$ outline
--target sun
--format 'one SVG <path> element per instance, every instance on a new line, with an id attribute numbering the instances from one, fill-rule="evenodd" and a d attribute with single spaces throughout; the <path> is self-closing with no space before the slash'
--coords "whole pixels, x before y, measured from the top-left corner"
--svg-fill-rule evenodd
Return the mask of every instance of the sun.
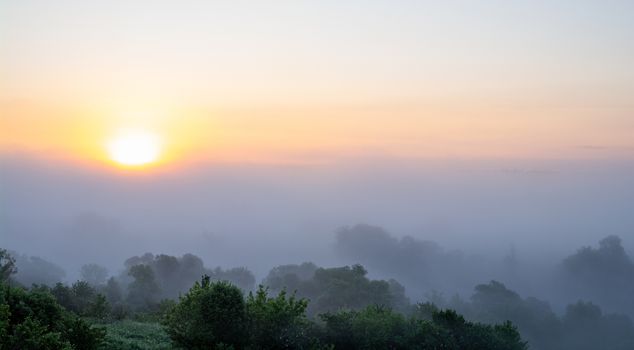
<path id="1" fill-rule="evenodd" d="M 141 166 L 150 164 L 157 161 L 161 152 L 161 145 L 159 137 L 155 134 L 151 132 L 142 130 L 126 130 L 120 132 L 107 143 L 107 149 L 110 159 L 120 165 L 127 166 Z"/>

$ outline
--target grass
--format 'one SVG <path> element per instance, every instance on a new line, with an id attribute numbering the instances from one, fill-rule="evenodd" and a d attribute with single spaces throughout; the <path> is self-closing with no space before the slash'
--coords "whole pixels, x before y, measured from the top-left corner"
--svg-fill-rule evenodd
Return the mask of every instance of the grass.
<path id="1" fill-rule="evenodd" d="M 100 325 L 106 328 L 107 334 L 101 349 L 116 350 L 155 350 L 172 349 L 171 343 L 167 334 L 159 323 L 153 322 L 142 322 L 130 320 L 119 321 Z"/>

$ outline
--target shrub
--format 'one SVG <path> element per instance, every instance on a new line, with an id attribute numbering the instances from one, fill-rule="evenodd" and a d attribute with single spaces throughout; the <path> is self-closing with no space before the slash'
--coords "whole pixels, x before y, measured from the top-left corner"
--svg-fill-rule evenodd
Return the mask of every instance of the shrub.
<path id="1" fill-rule="evenodd" d="M 105 331 L 100 328 L 93 327 L 72 313 L 60 306 L 48 290 L 39 289 L 27 290 L 0 284 L 0 343 L 4 346 L 1 348 L 26 350 L 33 349 L 70 349 L 83 350 L 96 349 L 105 336 Z"/>
<path id="2" fill-rule="evenodd" d="M 244 298 L 240 289 L 226 282 L 211 282 L 209 276 L 204 276 L 201 282 L 196 282 L 189 292 L 179 298 L 179 303 L 167 312 L 163 322 L 170 337 L 176 346 L 189 349 L 207 349 L 230 345 L 240 349 L 245 342 L 247 337 L 245 325 L 246 319 Z"/>

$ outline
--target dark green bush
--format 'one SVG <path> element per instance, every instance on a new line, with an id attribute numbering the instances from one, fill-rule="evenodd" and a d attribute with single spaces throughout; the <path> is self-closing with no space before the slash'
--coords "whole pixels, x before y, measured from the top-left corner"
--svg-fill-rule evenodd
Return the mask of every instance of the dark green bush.
<path id="1" fill-rule="evenodd" d="M 96 349 L 105 336 L 105 332 L 102 328 L 93 327 L 72 313 L 61 307 L 52 294 L 46 290 L 40 289 L 27 290 L 0 284 L 0 348 L 5 349 L 37 350 L 46 349 L 69 349 L 82 350 Z"/>
<path id="2" fill-rule="evenodd" d="M 218 348 L 221 344 L 228 345 L 233 345 L 237 348 L 243 347 L 247 339 L 245 304 L 244 298 L 240 289 L 226 282 L 211 282 L 209 276 L 204 276 L 201 282 L 195 282 L 194 286 L 184 296 L 180 297 L 178 304 L 168 311 L 164 319 L 164 324 L 171 339 L 176 346 L 188 349 L 203 349 Z"/>

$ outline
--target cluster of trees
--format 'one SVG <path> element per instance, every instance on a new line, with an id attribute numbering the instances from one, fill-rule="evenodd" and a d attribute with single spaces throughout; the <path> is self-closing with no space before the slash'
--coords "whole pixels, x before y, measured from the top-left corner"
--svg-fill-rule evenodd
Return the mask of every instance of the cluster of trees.
<path id="1" fill-rule="evenodd" d="M 161 254 L 156 256 L 147 252 L 146 254 L 129 258 L 124 263 L 125 269 L 118 276 L 110 276 L 107 269 L 96 264 L 88 264 L 81 267 L 79 280 L 71 285 L 65 285 L 58 280 L 46 278 L 42 281 L 19 278 L 15 278 L 14 282 L 26 287 L 34 285 L 39 289 L 49 291 L 63 307 L 82 316 L 100 319 L 110 316 L 117 319 L 125 318 L 129 314 L 135 312 L 154 312 L 160 309 L 163 300 L 174 300 L 189 289 L 191 285 L 203 275 L 211 276 L 212 280 L 227 280 L 245 291 L 254 290 L 255 278 L 251 272 L 245 268 L 234 268 L 226 270 L 220 268 L 210 269 L 204 267 L 202 259 L 192 254 L 186 254 L 180 257 Z M 34 261 L 45 261 L 37 258 L 30 258 Z M 23 274 L 18 273 L 15 277 L 19 277 Z M 25 283 L 32 280 L 31 284 Z"/>
<path id="2" fill-rule="evenodd" d="M 464 300 L 457 296 L 448 301 L 438 295 L 432 296 L 436 305 L 454 309 L 464 315 L 467 319 L 488 324 L 502 322 L 509 320 L 517 326 L 523 338 L 527 340 L 533 349 L 547 350 L 612 349 L 634 349 L 634 325 L 628 316 L 621 314 L 604 314 L 600 308 L 590 302 L 581 301 L 568 305 L 564 314 L 560 317 L 553 311 L 547 302 L 531 297 L 523 298 L 500 282 L 492 281 L 489 283 L 476 286 L 474 292 L 469 301 Z"/>
<path id="3" fill-rule="evenodd" d="M 22 254 L 18 254 L 14 252 L 10 252 L 11 256 L 13 256 L 15 260 L 16 266 L 20 267 L 14 277 L 14 280 L 25 286 L 30 286 L 33 284 L 43 284 L 51 286 L 58 282 L 62 281 L 66 276 L 66 272 L 59 266 L 53 263 L 36 256 L 29 256 Z"/>
<path id="4" fill-rule="evenodd" d="M 306 311 L 310 302 L 294 295 L 289 296 L 282 290 L 277 296 L 269 297 L 267 289 L 261 285 L 255 294 L 251 292 L 245 299 L 240 289 L 226 282 L 211 282 L 208 276 L 194 286 L 167 313 L 164 323 L 171 338 L 176 346 L 189 349 L 365 349 L 492 349 L 518 350 L 527 348 L 516 329 L 509 322 L 493 326 L 469 322 L 453 311 L 433 311 L 430 319 L 404 315 L 389 308 L 376 305 L 366 306 L 358 311 L 345 309 L 318 315 L 317 319 L 307 318 Z"/>
<path id="5" fill-rule="evenodd" d="M 74 313 L 61 306 L 49 291 L 38 288 L 27 290 L 23 288 L 10 286 L 8 282 L 12 274 L 16 273 L 15 260 L 8 254 L 6 250 L 0 249 L 0 349 L 51 350 L 71 350 L 96 349 L 104 338 L 105 332 L 100 328 L 92 326 Z"/>
<path id="6" fill-rule="evenodd" d="M 478 283 L 482 281 L 483 276 L 489 276 L 492 272 L 501 277 L 507 277 L 506 271 L 509 264 L 489 264 L 486 260 L 479 257 L 466 255 L 459 251 L 446 251 L 437 243 L 408 236 L 397 238 L 380 227 L 364 224 L 359 224 L 349 227 L 343 227 L 336 232 L 334 248 L 337 255 L 342 263 L 360 263 L 382 276 L 387 276 L 397 279 L 406 285 L 412 295 L 421 295 L 430 290 L 450 291 L 456 293 L 468 293 Z"/>
<path id="7" fill-rule="evenodd" d="M 549 303 L 532 297 L 522 298 L 519 294 L 497 281 L 477 285 L 470 299 L 466 301 L 457 294 L 448 301 L 439 293 L 432 293 L 428 295 L 429 304 L 410 304 L 404 293 L 404 288 L 394 280 L 371 280 L 367 278 L 365 269 L 359 265 L 337 268 L 320 268 L 310 262 L 297 265 L 284 265 L 273 268 L 262 283 L 275 293 L 282 291 L 286 288 L 296 291 L 297 296 L 312 300 L 306 310 L 310 317 L 349 308 L 354 314 L 374 305 L 381 305 L 403 315 L 414 315 L 432 320 L 431 314 L 441 308 L 457 310 L 468 320 L 485 324 L 499 324 L 509 320 L 517 326 L 523 338 L 527 340 L 533 349 L 549 350 L 553 349 L 595 349 L 599 347 L 605 349 L 634 349 L 634 327 L 629 317 L 622 314 L 604 314 L 598 306 L 589 302 L 579 301 L 569 305 L 562 316 L 558 316 L 552 309 Z"/>
<path id="8" fill-rule="evenodd" d="M 601 240 L 597 247 L 584 247 L 557 262 L 536 264 L 519 256 L 513 247 L 504 259 L 465 254 L 458 251 L 446 251 L 436 243 L 407 236 L 400 238 L 395 237 L 380 227 L 363 224 L 345 227 L 337 231 L 334 248 L 343 263 L 360 263 L 383 277 L 396 278 L 406 286 L 411 295 L 418 296 L 433 290 L 449 293 L 469 294 L 474 285 L 487 280 L 502 280 L 520 290 L 531 290 L 548 299 L 556 301 L 559 306 L 575 300 L 590 300 L 610 312 L 622 312 L 634 318 L 634 264 L 625 250 L 619 237 L 610 235 Z"/>
<path id="9" fill-rule="evenodd" d="M 624 249 L 620 238 L 616 236 L 608 236 L 600 241 L 597 248 L 589 247 L 584 247 L 565 259 L 562 264 L 562 275 L 563 289 L 562 294 L 580 299 L 595 301 L 607 309 L 627 313 L 634 318 L 634 264 Z"/>
<path id="10" fill-rule="evenodd" d="M 186 254 L 180 257 L 172 256 L 163 254 L 155 255 L 149 253 L 143 254 L 145 255 L 132 257 L 126 260 L 124 264 L 128 272 L 135 266 L 141 265 L 149 267 L 151 269 L 159 291 L 158 296 L 161 299 L 169 298 L 172 299 L 177 298 L 179 294 L 186 292 L 195 281 L 199 280 L 201 275 L 208 275 L 214 280 L 228 280 L 243 290 L 253 290 L 255 286 L 255 277 L 248 269 L 241 267 L 224 270 L 219 267 L 211 269 L 205 267 L 202 259 L 195 255 L 191 254 Z M 124 275 L 122 280 L 126 280 Z"/>
<path id="11" fill-rule="evenodd" d="M 367 271 L 363 266 L 358 265 L 330 268 L 320 268 L 309 262 L 298 265 L 284 265 L 273 268 L 263 282 L 273 293 L 278 293 L 284 290 L 291 290 L 296 292 L 298 296 L 312 300 L 307 312 L 311 316 L 344 308 L 351 309 L 360 309 L 370 305 L 382 305 L 403 312 L 409 305 L 409 301 L 405 295 L 405 288 L 396 281 L 392 279 L 388 281 L 382 280 L 370 280 L 367 276 Z"/>
<path id="12" fill-rule="evenodd" d="M 175 299 L 181 294 L 186 292 L 191 286 L 196 281 L 203 275 L 207 275 L 213 280 L 224 280 L 229 281 L 243 290 L 253 290 L 255 285 L 255 277 L 248 269 L 241 267 L 224 270 L 219 267 L 212 269 L 205 268 L 202 259 L 192 254 L 186 254 L 180 257 L 162 254 L 156 255 L 148 253 L 141 256 L 131 257 L 124 262 L 125 273 L 117 277 L 111 277 L 103 289 L 108 300 L 114 305 L 126 305 L 133 310 L 140 311 L 156 310 L 159 306 L 161 300 L 170 299 Z"/>

